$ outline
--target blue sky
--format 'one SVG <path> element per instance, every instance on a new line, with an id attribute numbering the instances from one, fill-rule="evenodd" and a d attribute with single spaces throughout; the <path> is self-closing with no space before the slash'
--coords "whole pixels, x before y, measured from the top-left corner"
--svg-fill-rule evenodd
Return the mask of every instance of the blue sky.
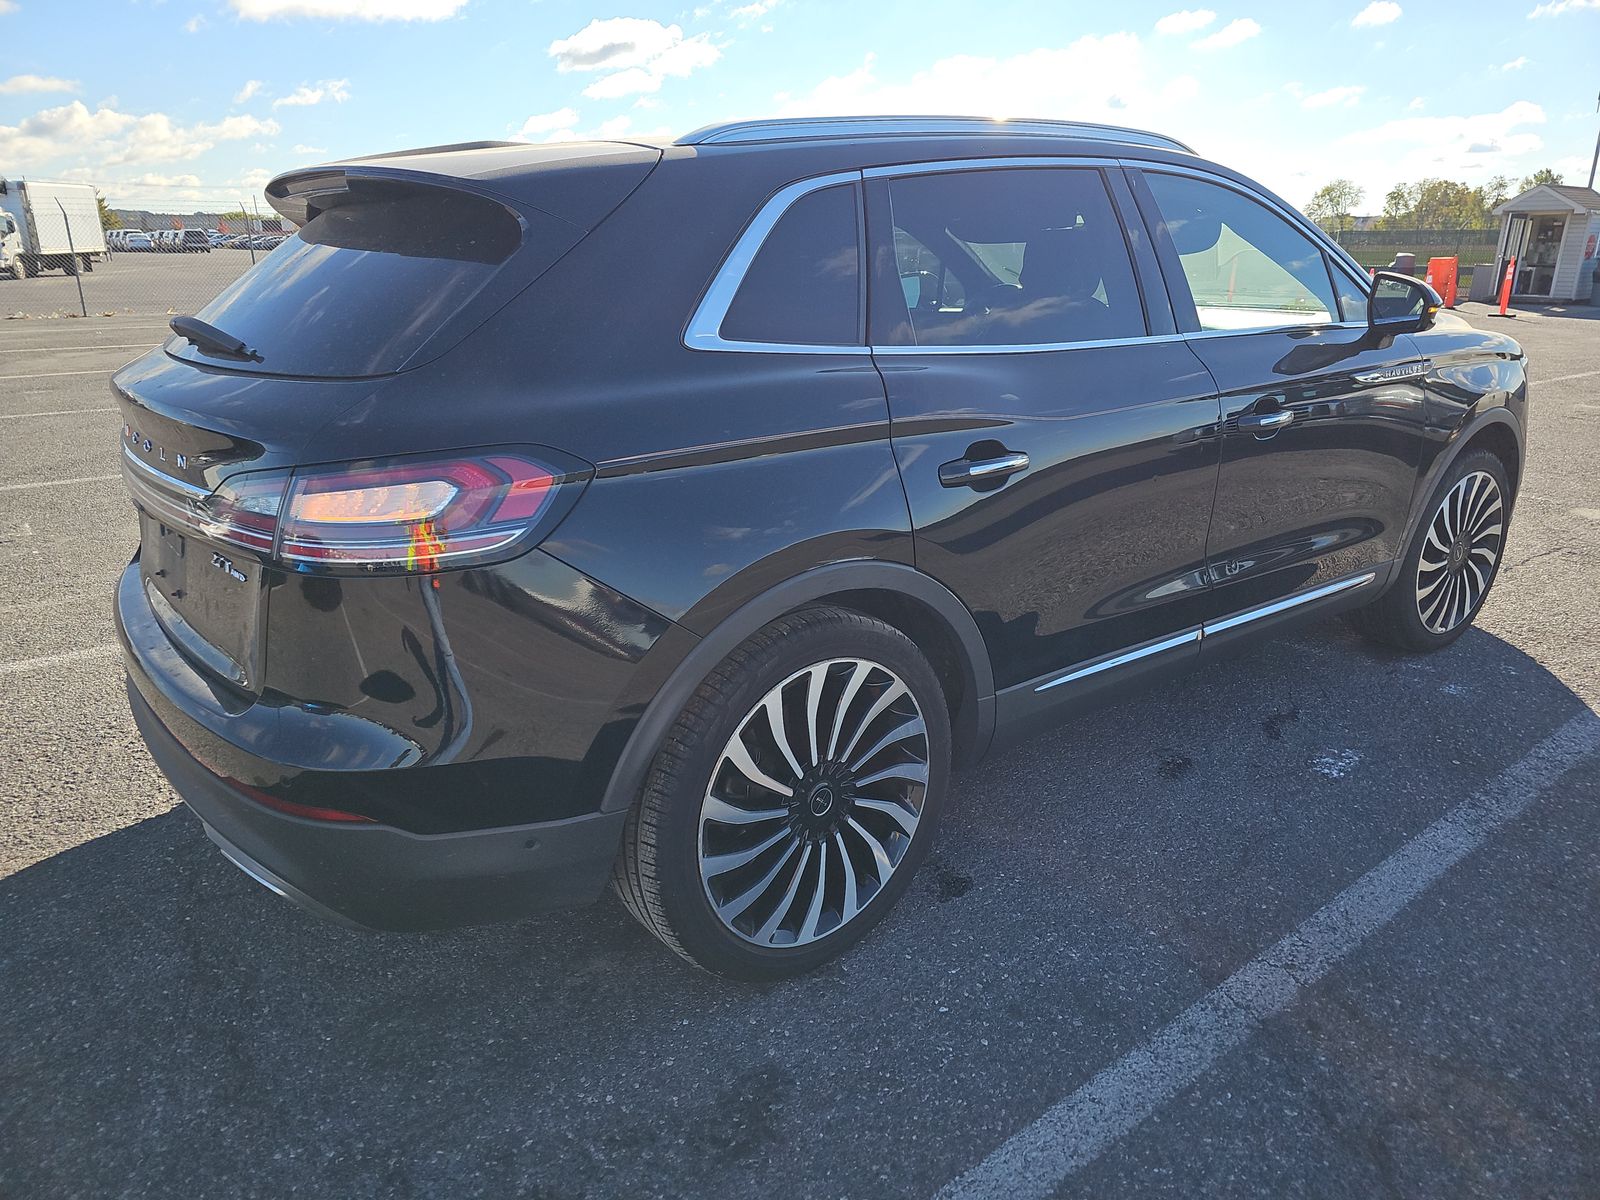
<path id="1" fill-rule="evenodd" d="M 860 112 L 932 112 L 1077 118 L 1143 126 L 1173 134 L 1301 204 L 1329 177 L 1350 176 L 1367 190 L 1363 211 L 1376 211 L 1392 183 L 1433 175 L 1476 182 L 1553 165 L 1570 182 L 1584 183 L 1600 116 L 1600 0 L 1329 0 L 1313 5 L 1231 0 L 1181 4 L 907 0 L 703 0 L 687 4 L 560 0 L 0 0 L 0 175 L 92 179 L 115 203 L 192 209 L 255 191 L 278 170 L 346 155 L 485 137 L 667 139 L 707 122 L 742 117 Z"/>

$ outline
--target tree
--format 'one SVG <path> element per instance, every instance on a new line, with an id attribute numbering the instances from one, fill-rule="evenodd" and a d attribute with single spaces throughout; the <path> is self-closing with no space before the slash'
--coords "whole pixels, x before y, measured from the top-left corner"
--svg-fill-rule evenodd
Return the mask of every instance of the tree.
<path id="1" fill-rule="evenodd" d="M 1432 178 L 1409 184 L 1398 184 L 1386 194 L 1383 212 L 1378 224 L 1381 229 L 1459 230 L 1490 228 L 1495 224 L 1491 209 L 1503 199 L 1510 184 L 1508 179 L 1497 177 L 1476 188 L 1454 181 Z"/>
<path id="2" fill-rule="evenodd" d="M 1328 232 L 1342 233 L 1347 228 L 1350 217 L 1364 197 L 1364 190 L 1351 180 L 1341 178 L 1332 181 L 1317 190 L 1307 205 L 1305 214 Z"/>
<path id="3" fill-rule="evenodd" d="M 1522 180 L 1519 189 L 1519 194 L 1538 186 L 1552 184 L 1561 184 L 1563 180 L 1561 175 L 1553 169 L 1546 167 L 1536 171 Z"/>
<path id="4" fill-rule="evenodd" d="M 97 192 L 96 197 L 102 228 L 107 230 L 121 228 L 123 223 L 120 217 L 111 210 L 105 198 Z"/>

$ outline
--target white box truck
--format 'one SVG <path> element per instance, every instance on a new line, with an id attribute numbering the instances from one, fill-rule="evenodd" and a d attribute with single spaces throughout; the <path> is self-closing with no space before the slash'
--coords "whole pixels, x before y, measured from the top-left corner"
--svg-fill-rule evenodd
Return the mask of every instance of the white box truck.
<path id="1" fill-rule="evenodd" d="M 72 276 L 80 270 L 92 271 L 95 263 L 106 256 L 107 246 L 99 215 L 95 186 L 91 184 L 0 178 L 0 269 L 18 280 L 42 271 L 59 269 Z"/>

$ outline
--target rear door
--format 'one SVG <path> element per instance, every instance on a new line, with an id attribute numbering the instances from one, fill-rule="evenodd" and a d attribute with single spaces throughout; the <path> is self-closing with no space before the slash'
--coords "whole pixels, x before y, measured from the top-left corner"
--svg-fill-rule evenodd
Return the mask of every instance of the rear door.
<path id="1" fill-rule="evenodd" d="M 1005 717 L 1020 716 L 1117 674 L 1109 668 L 1187 659 L 1196 650 L 1206 588 L 1204 553 L 1217 469 L 1217 401 L 1210 378 L 1176 331 L 1136 212 L 1114 164 L 1045 159 L 914 165 L 867 171 L 873 350 L 887 389 L 894 447 L 912 511 L 918 568 L 947 584 L 973 612 L 987 640 Z"/>
<path id="2" fill-rule="evenodd" d="M 1150 165 L 1132 179 L 1155 236 L 1179 325 L 1221 389 L 1221 464 L 1207 554 L 1216 589 L 1213 616 L 1224 622 L 1268 605 L 1311 603 L 1338 592 L 1382 586 L 1389 563 L 1400 555 L 1424 439 L 1423 362 L 1410 337 L 1374 332 L 1366 322 L 1366 283 L 1355 280 L 1285 213 L 1221 178 L 1164 170 Z M 1250 625 L 1247 620 L 1227 624 L 1218 633 Z"/>

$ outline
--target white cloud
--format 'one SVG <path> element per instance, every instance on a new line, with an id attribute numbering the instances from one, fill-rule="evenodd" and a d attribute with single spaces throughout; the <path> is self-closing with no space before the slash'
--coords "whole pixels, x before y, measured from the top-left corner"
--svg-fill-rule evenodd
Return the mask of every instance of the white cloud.
<path id="1" fill-rule="evenodd" d="M 1263 28 L 1252 18 L 1238 18 L 1216 32 L 1193 43 L 1193 48 L 1202 51 L 1214 51 L 1232 47 L 1260 34 Z"/>
<path id="2" fill-rule="evenodd" d="M 1543 139 L 1528 127 L 1545 124 L 1546 114 L 1538 104 L 1520 100 L 1497 112 L 1466 115 L 1396 118 L 1372 129 L 1354 132 L 1339 140 L 1341 146 L 1358 154 L 1366 150 L 1386 163 L 1393 179 L 1413 179 L 1433 177 L 1480 179 L 1494 173 L 1509 174 L 1523 173 L 1521 159 L 1543 148 Z"/>
<path id="3" fill-rule="evenodd" d="M 517 131 L 520 136 L 530 138 L 540 135 L 573 128 L 579 119 L 578 111 L 569 106 L 549 113 L 529 115 Z"/>
<path id="4" fill-rule="evenodd" d="M 288 95 L 278 98 L 272 102 L 272 108 L 289 107 L 312 106 L 328 101 L 342 103 L 350 99 L 349 79 L 319 81 L 315 84 L 303 84 Z"/>
<path id="5" fill-rule="evenodd" d="M 1358 104 L 1365 90 L 1363 85 L 1346 85 L 1331 88 L 1305 96 L 1302 101 L 1302 106 L 1309 109 L 1339 106 L 1352 107 Z"/>
<path id="6" fill-rule="evenodd" d="M 1422 96 L 1417 96 L 1412 99 L 1407 106 L 1408 111 L 1422 111 L 1426 106 L 1426 101 Z"/>
<path id="7" fill-rule="evenodd" d="M 585 95 L 599 100 L 657 91 L 665 77 L 684 77 L 717 61 L 721 52 L 704 34 L 686 38 L 678 25 L 665 26 L 653 20 L 637 18 L 595 19 L 573 36 L 551 42 L 548 52 L 561 72 L 601 72 L 602 76 L 583 90 Z"/>
<path id="8" fill-rule="evenodd" d="M 747 25 L 763 18 L 782 3 L 782 0 L 752 0 L 754 1 L 732 9 L 729 15 L 742 25 Z"/>
<path id="9" fill-rule="evenodd" d="M 1163 17 L 1155 23 L 1155 32 L 1164 35 L 1181 35 L 1196 32 L 1212 23 L 1216 18 L 1216 12 L 1206 9 L 1181 10 Z"/>
<path id="10" fill-rule="evenodd" d="M 520 136 L 525 140 L 549 143 L 589 140 L 618 140 L 661 143 L 670 142 L 676 134 L 665 126 L 639 130 L 633 126 L 632 118 L 625 114 L 608 119 L 592 129 L 582 130 L 575 128 L 577 113 L 567 108 L 563 113 L 570 113 L 573 120 L 562 127 L 541 131 L 529 131 L 525 128 Z M 539 132 L 545 133 L 541 138 L 533 136 Z"/>
<path id="11" fill-rule="evenodd" d="M 1509 72 L 1519 70 L 1528 65 L 1531 60 L 1525 56 L 1520 56 L 1503 64 L 1499 68 L 1501 72 Z"/>
<path id="12" fill-rule="evenodd" d="M 128 114 L 104 106 L 92 111 L 79 100 L 58 107 L 42 110 L 14 125 L 0 125 L 0 161 L 31 167 L 57 162 L 89 163 L 99 167 L 184 160 L 200 156 L 220 143 L 275 135 L 280 131 L 277 122 L 243 115 L 229 116 L 217 122 L 181 126 L 164 113 Z"/>
<path id="13" fill-rule="evenodd" d="M 1600 0 L 1551 0 L 1551 2 L 1539 4 L 1527 14 L 1529 19 L 1560 15 L 1567 12 L 1585 10 L 1600 10 Z"/>
<path id="14" fill-rule="evenodd" d="M 78 91 L 79 85 L 77 81 L 56 77 L 42 76 L 30 74 L 21 74 L 0 81 L 0 95 L 11 95 L 31 93 L 66 92 Z"/>
<path id="15" fill-rule="evenodd" d="M 295 17 L 375 21 L 437 21 L 452 17 L 464 7 L 468 0 L 228 0 L 234 10 L 242 18 L 258 21 Z"/>
<path id="16" fill-rule="evenodd" d="M 1044 47 L 1004 58 L 960 55 L 938 60 L 907 77 L 893 81 L 879 77 L 876 56 L 869 53 L 855 71 L 825 79 L 808 91 L 774 100 L 780 116 L 820 116 L 859 113 L 912 114 L 928 112 L 928 96 L 966 95 L 970 99 L 961 106 L 977 115 L 1000 117 L 1051 117 L 1170 127 L 1173 118 L 1186 110 L 1199 89 L 1191 76 L 1164 78 L 1152 70 L 1139 36 L 1124 32 L 1103 36 L 1086 35 L 1063 47 Z M 725 114 L 705 113 L 707 121 Z"/>
<path id="17" fill-rule="evenodd" d="M 13 0 L 0 0 L 0 15 L 7 15 L 19 11 L 19 5 Z"/>
<path id="18" fill-rule="evenodd" d="M 1373 0 L 1352 19 L 1351 24 L 1354 28 L 1378 27 L 1391 24 L 1402 16 L 1402 7 L 1391 0 Z"/>
<path id="19" fill-rule="evenodd" d="M 328 154 L 327 148 L 302 144 L 295 144 L 292 149 L 293 153 L 297 155 L 318 156 Z"/>
<path id="20" fill-rule="evenodd" d="M 206 19 L 203 15 L 196 14 L 183 24 L 185 31 L 192 34 L 197 32 L 207 24 Z"/>
<path id="21" fill-rule="evenodd" d="M 263 85 L 261 80 L 252 79 L 247 81 L 239 91 L 233 96 L 233 103 L 237 105 L 245 103 L 257 94 Z"/>

